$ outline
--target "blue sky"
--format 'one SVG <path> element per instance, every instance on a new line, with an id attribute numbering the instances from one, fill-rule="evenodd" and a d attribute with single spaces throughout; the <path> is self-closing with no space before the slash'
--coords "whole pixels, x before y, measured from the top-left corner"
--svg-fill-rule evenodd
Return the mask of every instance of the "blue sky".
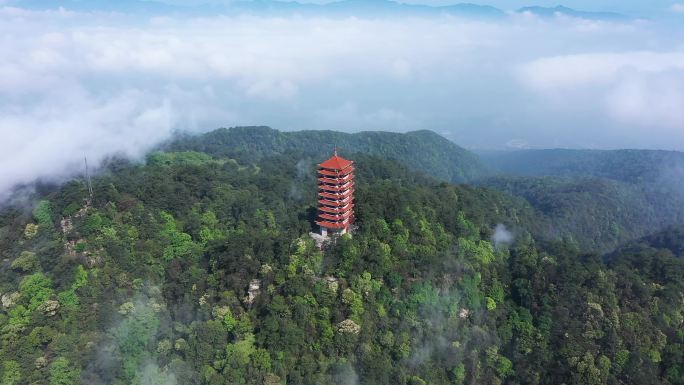
<path id="1" fill-rule="evenodd" d="M 122 12 L 75 11 L 68 8 L 28 9 L 0 0 L 0 130 L 0 199 L 13 185 L 41 178 L 67 177 L 80 168 L 84 154 L 95 163 L 114 153 L 140 160 L 148 150 L 178 131 L 197 132 L 238 125 L 269 125 L 280 130 L 331 129 L 352 132 L 363 130 L 409 131 L 428 128 L 465 147 L 483 149 L 538 148 L 640 148 L 684 150 L 684 26 L 684 4 L 654 2 L 564 3 L 578 9 L 630 12 L 631 8 L 662 15 L 648 20 L 589 20 L 558 15 L 548 19 L 528 14 L 513 14 L 498 20 L 479 20 L 450 17 L 354 17 L 238 15 L 132 15 Z M 490 3 L 507 9 L 524 3 Z"/>

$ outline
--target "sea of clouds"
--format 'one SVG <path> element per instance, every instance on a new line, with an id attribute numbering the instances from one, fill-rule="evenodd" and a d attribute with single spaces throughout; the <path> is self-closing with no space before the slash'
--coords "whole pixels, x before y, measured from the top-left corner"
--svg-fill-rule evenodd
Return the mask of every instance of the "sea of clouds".
<path id="1" fill-rule="evenodd" d="M 615 22 L 593 21 L 563 17 L 545 19 L 518 13 L 497 21 L 467 20 L 448 16 L 423 18 L 213 16 L 209 17 L 149 16 L 102 12 L 79 13 L 63 9 L 40 11 L 0 5 L 0 198 L 7 197 L 12 187 L 38 179 L 59 180 L 81 172 L 84 155 L 94 164 L 115 153 L 140 160 L 148 150 L 178 131 L 201 132 L 228 125 L 269 125 L 279 129 L 393 130 L 431 129 L 464 146 L 478 148 L 534 147 L 629 148 L 684 149 L 684 29 L 650 20 Z"/>

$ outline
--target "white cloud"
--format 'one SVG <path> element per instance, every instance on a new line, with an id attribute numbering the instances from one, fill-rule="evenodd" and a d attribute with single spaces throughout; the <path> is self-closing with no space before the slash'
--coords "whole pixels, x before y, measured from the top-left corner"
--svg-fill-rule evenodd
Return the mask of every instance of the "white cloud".
<path id="1" fill-rule="evenodd" d="M 527 84 L 536 88 L 543 89 L 573 88 L 601 84 L 611 84 L 625 71 L 635 71 L 645 73 L 656 73 L 671 70 L 684 70 L 684 52 L 668 52 L 664 53 L 652 52 L 628 52 L 626 53 L 599 53 L 557 56 L 539 59 L 526 64 L 522 67 L 521 74 L 523 81 Z"/>
<path id="2" fill-rule="evenodd" d="M 670 9 L 674 12 L 677 13 L 684 13 L 684 3 L 676 3 L 672 5 Z"/>
<path id="3" fill-rule="evenodd" d="M 461 145 L 504 146 L 512 138 L 524 138 L 535 145 L 572 143 L 577 134 L 565 127 L 580 126 L 582 116 L 603 117 L 615 125 L 650 124 L 648 135 L 674 132 L 682 118 L 672 109 L 680 100 L 677 80 L 684 69 L 684 54 L 677 50 L 677 35 L 639 24 L 617 24 L 568 20 L 547 21 L 521 17 L 498 23 L 469 21 L 452 18 L 385 19 L 298 17 L 287 18 L 249 17 L 176 18 L 159 16 L 146 21 L 120 14 L 84 14 L 63 10 L 39 12 L 0 6 L 0 171 L 0 196 L 12 186 L 39 178 L 66 178 L 81 168 L 83 154 L 94 162 L 116 152 L 138 157 L 176 130 L 200 131 L 238 124 L 270 124 L 277 128 L 363 130 L 380 129 L 400 131 L 428 128 L 459 139 Z M 650 139 L 633 143 L 655 146 L 675 141 Z M 613 146 L 616 142 L 607 135 L 604 142 L 594 138 L 598 145 Z M 633 137 L 643 139 L 648 133 L 634 129 Z"/>
<path id="4" fill-rule="evenodd" d="M 573 104 L 578 102 L 573 99 L 585 98 L 601 108 L 609 118 L 620 124 L 626 132 L 628 128 L 637 126 L 646 127 L 660 134 L 682 134 L 684 127 L 684 52 L 640 52 L 585 54 L 560 56 L 538 59 L 523 66 L 520 72 L 521 78 L 525 85 L 542 93 L 553 97 L 568 96 Z"/>
<path id="5" fill-rule="evenodd" d="M 667 134 L 666 129 L 670 129 L 672 134 L 680 133 L 684 128 L 684 70 L 676 73 L 634 74 L 627 76 L 608 92 L 606 103 L 610 116 L 625 125 L 638 125 L 646 127 L 658 127 L 661 134 Z"/>

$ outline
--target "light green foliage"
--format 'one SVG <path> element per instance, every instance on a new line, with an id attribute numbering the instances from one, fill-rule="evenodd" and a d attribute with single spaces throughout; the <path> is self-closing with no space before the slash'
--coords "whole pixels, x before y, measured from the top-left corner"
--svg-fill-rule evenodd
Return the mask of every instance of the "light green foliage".
<path id="1" fill-rule="evenodd" d="M 165 355 L 167 354 L 171 351 L 172 347 L 171 341 L 167 339 L 165 339 L 158 342 L 156 352 L 161 355 Z"/>
<path id="2" fill-rule="evenodd" d="M 362 297 L 350 288 L 346 288 L 342 293 L 342 302 L 349 307 L 350 314 L 350 318 L 358 321 L 363 313 L 365 309 L 364 309 Z"/>
<path id="3" fill-rule="evenodd" d="M 423 283 L 414 285 L 412 288 L 411 293 L 409 298 L 409 302 L 415 304 L 416 306 L 429 307 L 433 307 L 437 305 L 439 301 L 439 295 L 437 289 L 432 285 L 428 282 L 423 282 Z"/>
<path id="4" fill-rule="evenodd" d="M 276 230 L 276 220 L 274 215 L 272 211 L 266 210 L 258 209 L 255 214 L 255 219 L 261 223 L 265 229 L 272 230 Z"/>
<path id="5" fill-rule="evenodd" d="M 383 284 L 381 280 L 373 279 L 371 273 L 365 272 L 360 276 L 359 276 L 355 282 L 354 286 L 357 291 L 363 294 L 364 297 L 368 297 L 374 295 L 379 291 Z"/>
<path id="6" fill-rule="evenodd" d="M 621 371 L 625 366 L 629 358 L 629 354 L 630 354 L 629 350 L 623 349 L 622 349 L 615 353 L 614 364 L 616 366 L 617 370 Z"/>
<path id="7" fill-rule="evenodd" d="M 254 341 L 254 335 L 250 333 L 246 335 L 244 339 L 235 342 L 230 344 L 226 347 L 226 361 L 228 366 L 234 369 L 244 367 L 249 364 L 251 355 L 255 352 Z"/>
<path id="8" fill-rule="evenodd" d="M 655 349 L 651 349 L 648 353 L 648 356 L 651 361 L 651 362 L 656 363 L 656 364 L 661 362 L 662 360 L 661 355 L 659 351 Z"/>
<path id="9" fill-rule="evenodd" d="M 320 271 L 322 260 L 322 253 L 316 248 L 314 242 L 310 239 L 300 238 L 295 241 L 296 253 L 290 256 L 289 263 L 287 266 L 287 271 L 288 277 L 293 277 L 300 273 L 307 275 L 312 275 Z"/>
<path id="10" fill-rule="evenodd" d="M 62 306 L 65 311 L 72 311 L 77 309 L 80 303 L 76 290 L 77 290 L 87 285 L 88 281 L 88 272 L 82 265 L 78 265 L 75 272 L 74 279 L 73 283 L 69 289 L 58 294 L 58 300 Z"/>
<path id="11" fill-rule="evenodd" d="M 507 358 L 499 354 L 497 346 L 491 346 L 486 349 L 487 361 L 490 366 L 494 368 L 500 378 L 505 378 L 513 373 L 513 369 L 512 362 Z"/>
<path id="12" fill-rule="evenodd" d="M 473 310 L 479 309 L 481 308 L 484 297 L 482 293 L 479 288 L 481 281 L 481 274 L 478 272 L 471 275 L 465 275 L 462 279 L 461 285 L 462 293 L 462 297 L 463 305 L 467 308 Z"/>
<path id="13" fill-rule="evenodd" d="M 58 357 L 50 366 L 49 372 L 50 374 L 50 385 L 73 385 L 77 384 L 80 376 L 80 370 L 72 365 L 67 359 L 63 357 Z"/>
<path id="14" fill-rule="evenodd" d="M 52 204 L 47 200 L 40 200 L 33 210 L 33 216 L 40 226 L 48 227 L 52 227 L 53 223 L 52 212 Z"/>
<path id="15" fill-rule="evenodd" d="M 209 155 L 205 153 L 190 151 L 185 151 L 183 152 L 155 152 L 148 157 L 148 164 L 155 166 L 170 166 L 185 165 L 200 166 L 212 162 L 213 158 Z"/>
<path id="16" fill-rule="evenodd" d="M 467 259 L 475 261 L 483 265 L 487 265 L 495 260 L 495 255 L 493 246 L 488 241 L 482 240 L 476 241 L 464 238 L 459 238 L 459 247 Z"/>
<path id="17" fill-rule="evenodd" d="M 19 364 L 15 361 L 4 361 L 2 365 L 2 381 L 1 385 L 16 385 L 20 383 L 21 377 L 21 368 Z"/>
<path id="18" fill-rule="evenodd" d="M 175 220 L 171 215 L 165 212 L 161 212 L 160 216 L 163 222 L 162 235 L 167 241 L 167 245 L 163 251 L 163 258 L 165 261 L 169 261 L 175 258 L 188 257 L 197 249 L 190 235 L 178 230 Z"/>
<path id="19" fill-rule="evenodd" d="M 63 308 L 69 310 L 77 308 L 79 304 L 79 300 L 77 295 L 73 291 L 69 290 L 68 291 L 60 292 L 57 297 L 60 304 Z"/>
<path id="20" fill-rule="evenodd" d="M 201 221 L 202 227 L 200 231 L 200 239 L 203 245 L 207 243 L 207 242 L 221 238 L 223 234 L 218 225 L 220 225 L 215 213 L 210 210 L 205 212 L 201 216 Z"/>
<path id="21" fill-rule="evenodd" d="M 20 292 L 24 301 L 28 302 L 28 311 L 35 311 L 42 303 L 50 298 L 53 294 L 52 284 L 51 280 L 42 273 L 35 273 L 24 278 L 20 284 Z"/>
<path id="22" fill-rule="evenodd" d="M 87 285 L 88 281 L 88 273 L 82 265 L 78 265 L 76 269 L 74 280 L 74 281 L 71 287 L 72 290 L 77 290 Z"/>
<path id="23" fill-rule="evenodd" d="M 491 311 L 496 309 L 496 302 L 493 298 L 489 297 L 487 297 L 485 298 L 486 302 L 486 306 L 487 310 Z"/>
<path id="24" fill-rule="evenodd" d="M 40 266 L 38 258 L 34 252 L 26 251 L 22 251 L 20 255 L 12 262 L 11 267 L 22 272 L 29 272 L 39 270 Z"/>
<path id="25" fill-rule="evenodd" d="M 38 231 L 39 227 L 37 224 L 33 223 L 28 223 L 25 227 L 24 233 L 24 237 L 28 239 L 31 239 L 36 236 Z"/>
<path id="26" fill-rule="evenodd" d="M 153 308 L 150 304 L 139 303 L 134 308 L 120 324 L 110 332 L 123 360 L 123 367 L 127 378 L 132 379 L 140 364 L 148 354 L 146 348 L 157 332 L 159 325 L 159 320 Z"/>
<path id="27" fill-rule="evenodd" d="M 465 366 L 462 362 L 455 367 L 453 368 L 452 373 L 454 380 L 454 384 L 458 384 L 456 385 L 462 384 L 465 379 L 466 374 L 465 367 Z"/>
<path id="28" fill-rule="evenodd" d="M 96 211 L 92 211 L 88 215 L 82 228 L 83 231 L 87 234 L 89 234 L 101 231 L 103 226 L 108 225 L 106 219 L 103 215 Z"/>
<path id="29" fill-rule="evenodd" d="M 9 317 L 7 323 L 3 328 L 3 332 L 9 334 L 16 334 L 24 330 L 25 327 L 29 324 L 30 320 L 30 311 L 23 305 L 16 305 L 10 309 L 8 313 Z"/>
<path id="30" fill-rule="evenodd" d="M 228 331 L 233 331 L 235 328 L 238 322 L 233 316 L 229 308 L 228 308 L 226 313 L 222 316 L 222 321 Z"/>

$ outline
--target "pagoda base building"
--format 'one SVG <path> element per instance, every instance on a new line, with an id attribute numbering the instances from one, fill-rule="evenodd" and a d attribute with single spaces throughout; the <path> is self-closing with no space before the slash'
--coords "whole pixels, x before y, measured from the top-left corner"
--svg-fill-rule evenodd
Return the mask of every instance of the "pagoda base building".
<path id="1" fill-rule="evenodd" d="M 320 227 L 321 235 L 325 237 L 337 234 L 339 235 L 348 233 L 354 221 L 353 201 L 354 183 L 354 163 L 337 155 L 337 150 L 334 155 L 329 159 L 318 165 L 318 216 L 316 222 Z"/>

